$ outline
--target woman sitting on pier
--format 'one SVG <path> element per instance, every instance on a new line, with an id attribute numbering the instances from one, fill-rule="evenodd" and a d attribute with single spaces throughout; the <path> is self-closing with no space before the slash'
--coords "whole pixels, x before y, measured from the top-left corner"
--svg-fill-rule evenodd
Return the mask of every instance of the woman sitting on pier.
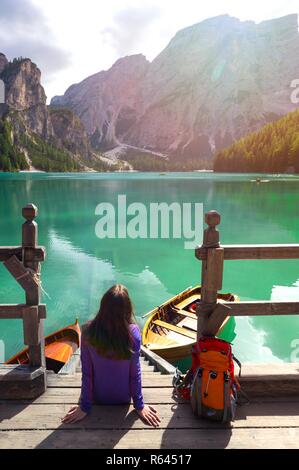
<path id="1" fill-rule="evenodd" d="M 81 397 L 78 405 L 71 408 L 67 415 L 62 419 L 62 423 L 74 423 L 83 419 L 89 414 L 93 403 L 104 405 L 110 405 L 129 404 L 133 398 L 134 407 L 139 415 L 146 423 L 155 427 L 159 426 L 160 420 L 155 409 L 150 406 L 144 405 L 142 392 L 140 355 L 141 337 L 139 328 L 134 321 L 133 307 L 127 290 L 124 286 L 116 285 L 106 292 L 102 299 L 99 311 L 95 319 L 83 326 L 81 346 L 82 380 Z"/>

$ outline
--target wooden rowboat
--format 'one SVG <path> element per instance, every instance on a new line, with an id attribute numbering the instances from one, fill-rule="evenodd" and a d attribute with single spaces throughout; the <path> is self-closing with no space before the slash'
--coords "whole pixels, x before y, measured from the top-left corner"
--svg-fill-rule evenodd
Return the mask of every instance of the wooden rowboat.
<path id="1" fill-rule="evenodd" d="M 167 301 L 146 315 L 148 318 L 143 329 L 142 342 L 144 346 L 171 363 L 176 363 L 190 356 L 191 350 L 196 341 L 197 333 L 197 317 L 195 308 L 197 303 L 201 298 L 201 286 L 190 288 Z M 234 302 L 239 301 L 238 297 L 233 294 L 218 294 L 218 301 Z M 227 317 L 216 335 L 218 336 L 224 328 L 229 320 Z"/>
<path id="2" fill-rule="evenodd" d="M 45 338 L 45 346 L 46 366 L 47 370 L 51 370 L 58 373 L 65 364 L 69 361 L 73 354 L 80 346 L 81 332 L 78 320 L 76 320 L 76 323 L 55 332 Z M 8 360 L 5 364 L 18 364 L 23 365 L 29 363 L 29 349 L 26 348 Z"/>

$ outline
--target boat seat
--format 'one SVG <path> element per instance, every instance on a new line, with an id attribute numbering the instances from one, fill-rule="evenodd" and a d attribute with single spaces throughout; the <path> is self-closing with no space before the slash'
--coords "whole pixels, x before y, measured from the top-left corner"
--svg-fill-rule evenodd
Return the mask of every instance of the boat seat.
<path id="1" fill-rule="evenodd" d="M 162 346 L 172 346 L 177 345 L 177 341 L 176 341 L 168 336 L 162 336 L 158 334 L 153 332 L 154 331 L 149 330 L 148 333 L 146 340 L 146 344 L 150 344 Z"/>
<path id="2" fill-rule="evenodd" d="M 176 326 L 180 327 L 185 328 L 188 330 L 194 331 L 197 332 L 197 319 L 190 319 L 189 317 L 185 317 L 179 323 L 178 322 Z"/>
<path id="3" fill-rule="evenodd" d="M 194 319 L 197 320 L 197 315 L 194 313 L 193 313 L 183 310 L 175 308 L 175 312 L 179 314 L 188 318 Z"/>
<path id="4" fill-rule="evenodd" d="M 194 339 L 196 339 L 196 334 L 188 330 L 165 322 L 160 320 L 155 320 L 153 323 L 156 325 L 167 329 L 188 337 Z"/>
<path id="5" fill-rule="evenodd" d="M 201 299 L 201 298 L 200 294 L 195 294 L 191 296 L 176 304 L 175 305 L 176 308 L 178 309 L 182 309 L 195 302 Z"/>

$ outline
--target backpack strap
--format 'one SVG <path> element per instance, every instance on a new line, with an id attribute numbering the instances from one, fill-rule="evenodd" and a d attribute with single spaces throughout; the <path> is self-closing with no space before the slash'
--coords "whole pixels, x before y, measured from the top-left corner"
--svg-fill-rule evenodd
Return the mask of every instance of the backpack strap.
<path id="1" fill-rule="evenodd" d="M 191 390 L 191 406 L 194 413 L 196 415 L 200 417 L 202 414 L 202 369 L 198 368 L 195 375 Z"/>
<path id="2" fill-rule="evenodd" d="M 225 423 L 228 421 L 229 411 L 231 406 L 230 399 L 230 384 L 227 376 L 225 372 L 224 374 L 224 404 L 223 417 L 222 422 Z"/>
<path id="3" fill-rule="evenodd" d="M 176 369 L 173 377 L 172 384 L 175 389 L 176 389 L 181 385 L 184 379 L 183 376 L 182 372 L 177 368 Z"/>
<path id="4" fill-rule="evenodd" d="M 250 403 L 250 400 L 248 396 L 244 391 L 245 390 L 239 389 L 237 392 L 237 405 L 242 406 Z M 244 401 L 241 401 L 240 399 L 241 395 L 244 399 Z"/>
<path id="5" fill-rule="evenodd" d="M 233 359 L 239 367 L 239 377 L 241 377 L 242 364 L 241 363 L 233 354 L 232 357 Z"/>
<path id="6" fill-rule="evenodd" d="M 193 378 L 193 371 L 190 369 L 186 375 L 184 376 L 179 369 L 176 369 L 173 379 L 172 383 L 174 388 L 173 395 L 176 398 L 182 398 L 186 400 L 190 399 L 190 391 Z"/>

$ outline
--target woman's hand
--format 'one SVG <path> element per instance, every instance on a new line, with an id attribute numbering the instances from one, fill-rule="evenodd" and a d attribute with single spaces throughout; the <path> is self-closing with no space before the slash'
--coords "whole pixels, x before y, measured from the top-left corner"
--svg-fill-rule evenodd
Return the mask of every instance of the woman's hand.
<path id="1" fill-rule="evenodd" d="M 157 413 L 156 409 L 151 406 L 145 405 L 143 409 L 141 410 L 136 410 L 141 419 L 146 423 L 154 427 L 158 427 L 161 421 Z"/>
<path id="2" fill-rule="evenodd" d="M 72 407 L 64 418 L 61 419 L 62 423 L 67 424 L 69 424 L 81 421 L 82 420 L 87 416 L 87 413 L 83 412 L 78 404 L 77 406 Z"/>

